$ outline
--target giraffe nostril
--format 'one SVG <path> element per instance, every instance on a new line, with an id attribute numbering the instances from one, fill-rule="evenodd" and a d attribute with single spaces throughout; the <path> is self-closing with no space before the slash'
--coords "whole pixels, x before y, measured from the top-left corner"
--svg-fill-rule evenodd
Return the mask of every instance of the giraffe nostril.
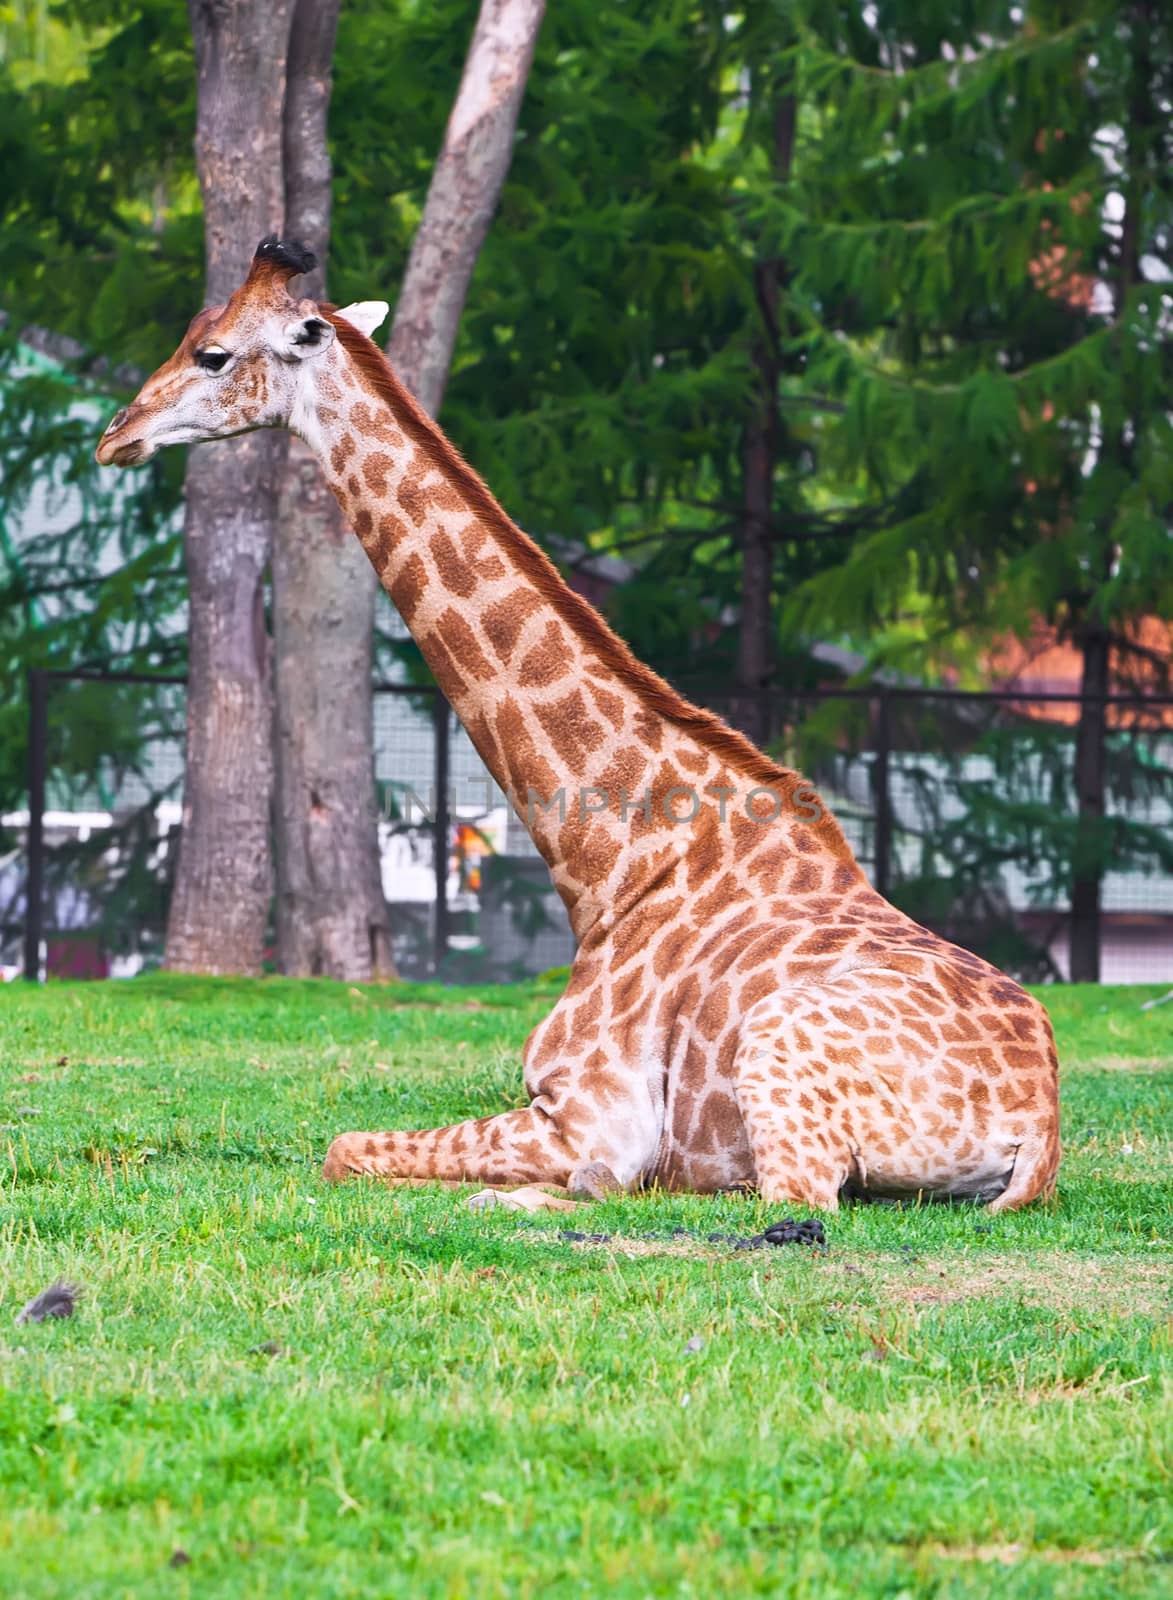
<path id="1" fill-rule="evenodd" d="M 123 426 L 129 415 L 129 407 L 123 407 L 112 418 L 109 423 L 106 430 L 107 435 L 114 433 Z"/>

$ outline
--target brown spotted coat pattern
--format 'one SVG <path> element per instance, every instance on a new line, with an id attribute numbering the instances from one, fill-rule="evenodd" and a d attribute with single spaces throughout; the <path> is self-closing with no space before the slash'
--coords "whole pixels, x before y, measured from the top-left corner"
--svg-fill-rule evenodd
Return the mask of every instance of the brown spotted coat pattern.
<path id="1" fill-rule="evenodd" d="M 260 420 L 290 424 L 310 443 L 372 564 L 489 769 L 527 823 L 568 911 L 580 946 L 565 994 L 524 1048 L 528 1107 L 434 1131 L 342 1133 L 329 1148 L 325 1175 L 557 1184 L 584 1190 L 651 1183 L 704 1192 L 750 1183 L 767 1197 L 834 1209 L 840 1193 L 987 1197 L 997 1209 L 1019 1206 L 1053 1187 L 1059 1158 L 1056 1055 L 1045 1010 L 1001 972 L 916 925 L 869 887 L 835 822 L 806 782 L 682 699 L 635 658 L 501 510 L 482 483 L 394 377 L 375 345 L 328 307 L 335 338 L 294 370 L 244 353 L 214 422 L 220 432 Z M 183 347 L 140 396 L 141 415 L 113 422 L 99 458 L 132 462 L 143 449 L 131 437 L 162 428 L 191 362 Z M 280 324 L 274 285 L 249 281 L 216 325 Z M 199 318 L 187 342 L 209 336 Z"/>
<path id="2" fill-rule="evenodd" d="M 1040 1005 L 988 964 L 916 926 L 869 888 L 838 827 L 798 775 L 774 767 L 736 736 L 696 715 L 636 661 L 505 516 L 442 435 L 350 337 L 323 375 L 331 417 L 318 444 L 335 489 L 377 572 L 484 760 L 527 823 L 567 906 L 580 946 L 565 996 L 529 1039 L 524 1056 L 529 1108 L 432 1132 L 342 1134 L 331 1146 L 326 1173 L 571 1184 L 584 1172 L 606 1171 L 621 1186 L 652 1183 L 704 1192 L 750 1183 L 767 1195 L 833 1209 L 840 1193 L 986 1196 L 999 1208 L 1020 1204 L 1051 1188 L 1058 1163 L 1056 1058 L 1049 1023 Z"/>

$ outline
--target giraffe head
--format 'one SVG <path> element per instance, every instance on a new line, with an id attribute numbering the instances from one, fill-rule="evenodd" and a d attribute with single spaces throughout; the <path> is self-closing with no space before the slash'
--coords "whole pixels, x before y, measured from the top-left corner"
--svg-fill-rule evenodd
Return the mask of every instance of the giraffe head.
<path id="1" fill-rule="evenodd" d="M 148 461 L 162 446 L 222 439 L 258 428 L 288 426 L 316 360 L 324 355 L 335 338 L 335 329 L 315 300 L 294 298 L 287 288 L 290 279 L 314 269 L 316 258 L 303 246 L 269 236 L 258 245 L 247 279 L 225 304 L 208 308 L 195 315 L 177 352 L 149 378 L 133 401 L 112 418 L 98 445 L 95 457 L 101 465 L 134 466 Z M 363 302 L 338 312 L 369 335 L 385 317 L 388 308 L 384 302 Z"/>

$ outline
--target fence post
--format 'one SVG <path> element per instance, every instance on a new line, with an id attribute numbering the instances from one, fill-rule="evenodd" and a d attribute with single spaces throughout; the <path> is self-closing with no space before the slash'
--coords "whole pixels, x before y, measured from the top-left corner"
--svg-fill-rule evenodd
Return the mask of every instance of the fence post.
<path id="1" fill-rule="evenodd" d="M 435 796 L 433 814 L 433 841 L 435 884 L 435 904 L 433 930 L 433 960 L 437 974 L 441 971 L 448 952 L 448 915 L 447 888 L 449 845 L 449 804 L 450 720 L 448 703 L 442 691 L 436 688 L 433 701 L 434 739 L 434 774 Z"/>
<path id="2" fill-rule="evenodd" d="M 1069 922 L 1069 980 L 1074 983 L 1097 983 L 1101 982 L 1103 865 L 1100 854 L 1103 847 L 1102 829 L 1105 816 L 1107 705 L 1107 647 L 1103 644 L 1100 658 L 1099 689 L 1091 693 L 1081 692 L 1073 758 L 1073 783 L 1076 807 L 1076 822 Z"/>
<path id="3" fill-rule="evenodd" d="M 24 978 L 38 983 L 40 974 L 40 951 L 43 923 L 44 845 L 44 817 L 46 796 L 48 675 L 44 670 L 34 669 L 28 673 L 28 775 L 29 813 L 26 840 L 27 866 L 24 955 Z"/>
<path id="4" fill-rule="evenodd" d="M 873 874 L 873 887 L 884 896 L 889 892 L 892 824 L 890 793 L 890 736 L 889 697 L 885 689 L 879 690 L 873 770 L 874 838 L 875 856 Z"/>
<path id="5" fill-rule="evenodd" d="M 758 704 L 758 723 L 760 730 L 761 746 L 763 750 L 770 741 L 774 733 L 772 722 L 773 699 L 770 686 L 763 682 L 759 687 L 757 694 Z"/>

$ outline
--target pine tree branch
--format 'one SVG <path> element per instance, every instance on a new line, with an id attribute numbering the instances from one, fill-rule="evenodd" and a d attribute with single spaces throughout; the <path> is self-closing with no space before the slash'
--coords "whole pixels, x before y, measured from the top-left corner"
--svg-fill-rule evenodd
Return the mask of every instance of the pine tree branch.
<path id="1" fill-rule="evenodd" d="M 1001 194 L 994 190 L 963 197 L 937 216 L 930 218 L 879 218 L 855 221 L 821 221 L 811 218 L 808 211 L 793 207 L 784 208 L 802 227 L 808 238 L 821 238 L 874 236 L 879 239 L 900 234 L 943 234 L 961 222 L 996 220 L 1005 221 L 1020 213 L 1067 212 L 1076 204 L 1089 204 L 1104 197 L 1115 185 L 1111 175 L 1082 171 L 1063 187 L 1033 188 Z"/>
<path id="2" fill-rule="evenodd" d="M 848 408 L 845 404 L 821 395 L 805 395 L 780 393 L 777 397 L 777 403 L 780 408 L 799 410 L 811 410 L 833 415 L 841 416 L 846 414 Z"/>
<path id="3" fill-rule="evenodd" d="M 1002 46 L 988 46 L 971 61 L 942 59 L 911 67 L 903 64 L 897 69 L 871 65 L 850 56 L 841 55 L 827 48 L 812 28 L 799 26 L 799 43 L 783 54 L 807 69 L 808 76 L 815 76 L 810 64 L 814 62 L 827 81 L 852 74 L 881 81 L 906 97 L 917 92 L 925 83 L 935 90 L 939 79 L 948 84 L 960 83 L 963 76 L 971 76 L 992 65 L 1003 68 L 1041 50 L 1051 52 L 1064 45 L 1077 42 L 1082 34 L 1093 34 L 1096 23 L 1094 18 L 1081 18 L 1067 27 L 1041 37 L 1029 38 L 1022 34 Z"/>
<path id="4" fill-rule="evenodd" d="M 121 570 L 93 575 L 81 576 L 59 581 L 42 583 L 33 581 L 20 581 L 0 589 L 0 594 L 10 603 L 17 603 L 47 595 L 100 589 L 123 575 Z M 184 568 L 171 568 L 150 572 L 149 579 L 185 579 Z M 27 568 L 21 577 L 26 578 Z"/>
<path id="5" fill-rule="evenodd" d="M 999 370 L 997 375 L 1007 383 L 1018 386 L 1061 370 L 1065 364 L 1073 364 L 1091 348 L 1110 343 L 1116 336 L 1116 327 L 1114 322 L 1087 334 L 1077 343 L 1051 357 L 1014 371 Z M 970 385 L 964 383 L 932 384 L 919 380 L 900 377 L 895 371 L 882 368 L 863 361 L 857 361 L 856 366 L 861 373 L 905 392 L 921 394 L 929 397 L 962 395 Z"/>

